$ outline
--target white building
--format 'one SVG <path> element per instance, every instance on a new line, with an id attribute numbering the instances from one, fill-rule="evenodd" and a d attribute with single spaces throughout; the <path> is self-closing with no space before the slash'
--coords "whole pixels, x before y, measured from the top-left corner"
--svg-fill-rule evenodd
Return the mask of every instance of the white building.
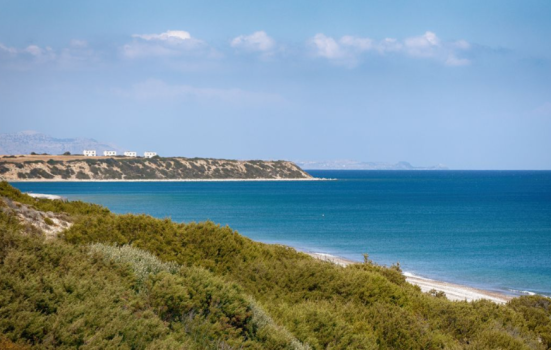
<path id="1" fill-rule="evenodd" d="M 144 157 L 147 158 L 151 158 L 158 155 L 157 154 L 156 152 L 144 152 Z"/>
<path id="2" fill-rule="evenodd" d="M 95 157 L 96 155 L 96 151 L 94 150 L 84 150 L 83 152 L 84 156 Z"/>
<path id="3" fill-rule="evenodd" d="M 137 157 L 137 152 L 130 152 L 126 151 L 128 152 L 124 152 L 124 156 L 129 157 Z"/>
<path id="4" fill-rule="evenodd" d="M 103 154 L 105 156 L 116 156 L 117 152 L 115 151 L 104 151 Z"/>

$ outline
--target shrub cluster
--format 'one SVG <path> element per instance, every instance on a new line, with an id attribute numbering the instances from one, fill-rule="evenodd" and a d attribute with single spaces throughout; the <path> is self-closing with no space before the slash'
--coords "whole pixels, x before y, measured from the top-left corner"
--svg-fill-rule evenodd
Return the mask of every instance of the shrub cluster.
<path id="1" fill-rule="evenodd" d="M 226 282 L 203 269 L 181 267 L 173 263 L 164 263 L 149 253 L 130 247 L 113 247 L 99 244 L 78 247 L 59 241 L 47 242 L 40 236 L 23 236 L 16 222 L 0 211 L 0 341 L 6 348 L 107 349 L 306 349 L 287 332 L 282 331 L 271 319 L 259 317 L 264 311 L 243 293 L 238 285 Z"/>

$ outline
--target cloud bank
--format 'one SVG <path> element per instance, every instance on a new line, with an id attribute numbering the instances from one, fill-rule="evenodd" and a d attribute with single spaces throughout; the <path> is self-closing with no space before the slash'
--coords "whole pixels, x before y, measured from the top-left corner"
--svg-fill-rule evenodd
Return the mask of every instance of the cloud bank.
<path id="1" fill-rule="evenodd" d="M 380 55 L 395 54 L 399 54 L 414 58 L 423 59 L 432 59 L 440 62 L 448 66 L 461 66 L 468 65 L 472 62 L 461 55 L 470 50 L 471 46 L 467 41 L 463 40 L 451 42 L 444 42 L 433 32 L 427 31 L 423 35 L 407 38 L 403 40 L 398 40 L 394 38 L 387 38 L 380 40 L 376 40 L 366 37 L 358 37 L 346 35 L 338 39 L 319 33 L 309 40 L 309 45 L 312 49 L 315 56 L 327 59 L 337 64 L 353 67 L 357 65 L 361 59 L 364 53 L 371 52 Z"/>
<path id="2" fill-rule="evenodd" d="M 356 67 L 370 55 L 386 56 L 397 55 L 419 60 L 432 60 L 448 67 L 467 66 L 471 64 L 473 45 L 465 40 L 449 41 L 442 40 L 434 32 L 428 31 L 421 35 L 409 37 L 401 40 L 394 38 L 375 39 L 350 35 L 335 38 L 320 32 L 308 40 L 306 46 L 293 51 L 291 56 L 298 57 L 322 58 L 333 64 L 350 68 Z M 223 57 L 222 52 L 232 49 L 238 53 L 256 54 L 260 58 L 276 57 L 286 50 L 264 31 L 257 31 L 247 35 L 239 35 L 230 40 L 229 46 L 219 48 L 220 52 L 205 41 L 192 36 L 190 32 L 182 30 L 169 30 L 161 33 L 133 34 L 128 42 L 119 45 L 118 56 L 115 51 L 103 52 L 102 56 L 134 60 L 143 58 L 156 59 L 163 58 L 167 59 L 194 58 L 200 60 Z M 67 47 L 55 50 L 48 46 L 31 45 L 21 48 L 11 47 L 0 43 L 0 64 L 6 62 L 27 64 L 32 63 L 56 62 L 62 65 L 73 66 L 79 63 L 99 62 L 99 52 L 93 49 L 85 40 L 73 39 Z M 287 52 L 285 57 L 290 57 Z"/>

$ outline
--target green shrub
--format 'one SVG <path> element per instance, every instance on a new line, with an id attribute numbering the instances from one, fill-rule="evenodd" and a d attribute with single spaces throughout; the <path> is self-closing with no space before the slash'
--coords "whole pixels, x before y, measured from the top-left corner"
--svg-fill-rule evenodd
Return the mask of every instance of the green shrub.
<path id="1" fill-rule="evenodd" d="M 52 226 L 50 225 L 54 225 L 54 221 L 48 217 L 46 217 L 45 216 L 44 221 L 46 224 Z"/>

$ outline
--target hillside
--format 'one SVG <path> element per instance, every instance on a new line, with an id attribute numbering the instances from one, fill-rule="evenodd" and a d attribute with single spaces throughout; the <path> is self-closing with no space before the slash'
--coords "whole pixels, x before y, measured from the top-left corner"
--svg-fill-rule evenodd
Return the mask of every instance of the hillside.
<path id="1" fill-rule="evenodd" d="M 182 224 L 141 215 L 116 215 L 101 206 L 78 202 L 66 202 L 30 198 L 2 181 L 0 190 L 0 347 L 17 349 L 403 349 L 551 349 L 551 299 L 537 296 L 519 297 L 502 306 L 488 301 L 450 302 L 441 294 L 422 293 L 419 288 L 406 282 L 398 266 L 387 268 L 369 262 L 344 267 L 312 258 L 287 247 L 257 243 L 240 235 L 228 227 L 221 227 L 211 222 Z M 46 239 L 42 229 L 43 225 L 57 226 L 54 217 L 66 228 Z"/>
<path id="2" fill-rule="evenodd" d="M 246 161 L 194 158 L 183 158 L 177 157 L 169 158 L 153 157 L 155 158 L 101 157 L 67 156 L 5 156 L 0 159 L 0 179 L 8 181 L 31 181 L 96 180 L 166 180 L 249 179 L 313 179 L 310 175 L 291 162 L 285 161 L 260 161 L 256 160 Z"/>
<path id="3" fill-rule="evenodd" d="M 96 149 L 100 155 L 104 150 L 115 150 L 120 152 L 123 151 L 116 146 L 111 144 L 99 142 L 93 139 L 85 138 L 58 138 L 45 134 L 33 131 L 24 131 L 15 133 L 0 133 L 0 154 L 29 154 L 33 152 L 37 153 L 62 154 L 66 152 L 70 152 L 76 154 L 81 154 L 84 149 Z"/>

